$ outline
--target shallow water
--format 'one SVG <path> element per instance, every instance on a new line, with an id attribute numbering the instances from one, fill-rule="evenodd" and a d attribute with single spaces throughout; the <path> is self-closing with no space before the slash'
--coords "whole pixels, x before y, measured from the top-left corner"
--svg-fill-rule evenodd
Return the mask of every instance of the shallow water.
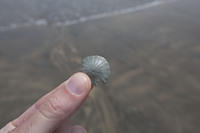
<path id="1" fill-rule="evenodd" d="M 72 119 L 73 123 L 84 125 L 87 129 L 89 133 L 119 133 L 123 132 L 132 133 L 153 133 L 157 132 L 166 133 L 196 133 L 200 132 L 199 126 L 200 120 L 200 62 L 200 40 L 199 36 L 200 32 L 200 13 L 199 8 L 200 2 L 197 0 L 183 0 L 165 4 L 137 12 L 89 21 L 75 25 L 56 27 L 52 25 L 46 26 L 34 26 L 26 27 L 0 33 L 0 107 L 0 125 L 2 126 L 8 121 L 13 119 L 22 112 L 44 94 L 49 91 L 63 81 L 73 73 L 80 70 L 80 66 L 81 58 L 90 55 L 97 54 L 105 56 L 109 61 L 111 65 L 111 79 L 107 85 L 94 88 L 88 99 Z"/>
<path id="2" fill-rule="evenodd" d="M 170 0 L 122 0 L 124 1 L 118 0 L 107 0 L 99 2 L 96 0 L 84 0 L 86 1 L 78 0 L 71 1 L 67 0 L 59 0 L 55 2 L 51 0 L 37 1 L 39 0 L 29 1 L 21 1 L 19 0 L 17 4 L 10 0 L 0 1 L 0 32 L 2 32 L 30 26 L 43 26 L 52 25 L 60 27 L 61 26 L 68 26 L 81 23 L 92 20 L 99 19 L 106 17 L 114 16 L 122 14 L 126 14 L 128 13 L 146 9 L 147 8 L 159 5 Z"/>

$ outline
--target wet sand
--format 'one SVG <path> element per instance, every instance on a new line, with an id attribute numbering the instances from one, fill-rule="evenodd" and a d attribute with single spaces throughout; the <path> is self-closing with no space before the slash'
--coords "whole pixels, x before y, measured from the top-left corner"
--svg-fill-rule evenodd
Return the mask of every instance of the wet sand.
<path id="1" fill-rule="evenodd" d="M 86 127 L 89 133 L 120 133 L 124 132 L 131 133 L 199 133 L 200 115 L 200 40 L 200 11 L 199 9 L 200 1 L 196 0 L 179 0 L 181 1 L 172 2 L 138 12 L 91 21 L 84 23 L 60 28 L 56 28 L 52 26 L 46 27 L 34 27 L 17 29 L 9 32 L 0 33 L 0 108 L 0 127 L 15 118 L 44 94 L 51 90 L 73 73 L 80 70 L 80 66 L 81 58 L 90 55 L 97 54 L 105 56 L 111 64 L 112 72 L 111 79 L 107 85 L 95 87 L 87 100 L 81 108 L 72 119 L 73 123 L 80 124 Z"/>

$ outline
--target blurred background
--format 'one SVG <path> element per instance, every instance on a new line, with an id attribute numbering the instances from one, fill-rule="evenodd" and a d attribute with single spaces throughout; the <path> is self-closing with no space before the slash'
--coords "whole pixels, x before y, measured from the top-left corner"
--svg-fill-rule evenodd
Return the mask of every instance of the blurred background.
<path id="1" fill-rule="evenodd" d="M 72 119 L 72 123 L 84 125 L 89 133 L 200 133 L 200 115 L 200 15 L 200 0 L 55 0 L 0 0 L 0 119 L 0 128 L 8 122 L 18 116 L 31 105 L 40 97 L 50 91 L 66 79 L 75 72 L 80 71 L 81 58 L 90 55 L 101 55 L 107 58 L 111 65 L 111 77 L 109 82 L 104 86 L 98 86 L 94 88 L 86 101 L 81 108 Z"/>

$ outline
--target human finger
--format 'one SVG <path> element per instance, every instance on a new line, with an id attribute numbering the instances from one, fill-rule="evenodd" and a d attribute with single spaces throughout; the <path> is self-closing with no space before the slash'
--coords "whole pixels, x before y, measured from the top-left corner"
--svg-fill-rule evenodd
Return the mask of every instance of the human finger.
<path id="1" fill-rule="evenodd" d="M 31 133 L 29 132 L 46 133 L 52 132 L 55 130 L 62 120 L 66 119 L 76 111 L 76 110 L 81 104 L 87 96 L 89 93 L 91 89 L 91 82 L 89 78 L 86 74 L 80 72 L 73 75 L 66 81 L 56 88 L 56 89 L 57 90 L 50 94 L 48 94 L 42 98 L 37 102 L 33 106 L 34 113 L 33 113 L 27 118 L 26 122 L 24 122 L 16 128 L 14 129 L 14 133 Z"/>
<path id="2" fill-rule="evenodd" d="M 0 133 L 8 133 L 14 129 L 16 128 L 10 121 L 6 126 L 1 129 L 0 128 Z"/>
<path id="3" fill-rule="evenodd" d="M 67 119 L 63 121 L 59 126 L 53 133 L 71 133 L 72 126 L 68 119 Z"/>
<path id="4" fill-rule="evenodd" d="M 74 126 L 73 126 L 71 130 L 71 133 L 87 133 L 87 131 L 82 127 L 78 125 Z"/>

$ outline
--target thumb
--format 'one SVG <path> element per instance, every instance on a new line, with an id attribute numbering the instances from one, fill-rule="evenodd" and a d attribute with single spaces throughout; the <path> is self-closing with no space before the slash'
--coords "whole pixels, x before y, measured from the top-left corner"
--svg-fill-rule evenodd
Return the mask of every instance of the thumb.
<path id="1" fill-rule="evenodd" d="M 89 78 L 86 74 L 80 72 L 71 76 L 68 80 L 64 82 L 54 90 L 46 95 L 44 96 L 33 105 L 30 110 L 31 113 L 25 113 L 25 115 L 31 115 L 29 116 L 24 116 L 25 119 L 21 124 L 15 123 L 12 124 L 19 125 L 12 131 L 15 133 L 48 133 L 54 131 L 59 124 L 65 119 L 71 116 L 77 109 L 88 95 L 91 89 L 91 82 Z M 19 119 L 23 119 L 23 115 L 18 118 Z"/>

